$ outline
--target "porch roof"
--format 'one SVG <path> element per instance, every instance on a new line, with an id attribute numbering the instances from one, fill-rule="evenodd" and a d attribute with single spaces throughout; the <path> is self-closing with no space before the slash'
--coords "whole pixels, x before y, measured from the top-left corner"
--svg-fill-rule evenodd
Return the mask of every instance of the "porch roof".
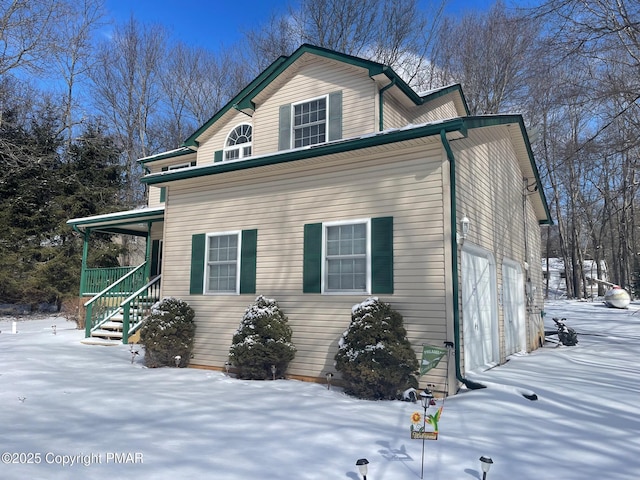
<path id="1" fill-rule="evenodd" d="M 126 234 L 140 236 L 146 236 L 149 229 L 149 223 L 160 221 L 164 221 L 164 214 L 165 208 L 163 204 L 162 206 L 150 208 L 144 208 L 86 217 L 70 219 L 66 222 L 75 230 L 82 233 L 88 230 L 112 233 Z"/>

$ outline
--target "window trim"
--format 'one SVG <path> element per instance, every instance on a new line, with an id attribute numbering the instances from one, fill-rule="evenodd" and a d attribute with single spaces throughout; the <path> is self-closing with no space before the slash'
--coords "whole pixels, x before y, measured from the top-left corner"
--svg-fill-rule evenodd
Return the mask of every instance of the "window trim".
<path id="1" fill-rule="evenodd" d="M 330 107 L 329 94 L 326 94 L 306 99 L 302 101 L 291 103 L 290 112 L 290 148 L 298 149 L 307 148 L 317 145 L 322 145 L 329 142 L 329 119 L 331 114 Z M 324 121 L 325 129 L 325 140 L 321 142 L 299 147 L 295 147 L 295 132 L 296 128 L 300 129 L 311 125 L 319 125 L 321 122 L 315 122 L 312 124 L 307 124 L 297 127 L 295 125 L 295 107 L 304 104 L 316 101 L 324 98 L 325 102 L 325 117 Z"/>
<path id="2" fill-rule="evenodd" d="M 222 153 L 222 160 L 220 161 L 226 162 L 237 161 L 249 158 L 253 155 L 253 125 L 248 122 L 242 122 L 238 124 L 231 128 L 225 137 Z M 233 146 L 229 146 L 227 145 L 230 135 L 238 128 L 245 125 L 251 127 L 251 141 L 241 144 L 237 144 Z M 232 159 L 226 159 L 227 152 L 237 150 L 239 151 L 239 157 Z M 251 154 L 247 156 L 244 155 L 243 151 L 246 146 L 251 147 Z"/>
<path id="3" fill-rule="evenodd" d="M 235 230 L 233 231 L 216 232 L 206 233 L 205 236 L 205 246 L 204 267 L 203 290 L 204 295 L 240 295 L 241 264 L 242 244 L 242 230 Z M 233 235 L 237 236 L 236 257 L 236 283 L 234 291 L 211 291 L 209 288 L 209 268 L 211 264 L 209 258 L 209 244 L 210 238 L 216 237 L 231 236 Z"/>
<path id="4" fill-rule="evenodd" d="M 319 293 L 329 295 L 338 295 L 371 294 L 372 286 L 372 243 L 371 218 L 362 218 L 358 219 L 354 219 L 325 222 L 322 223 L 322 239 L 321 262 L 321 289 Z M 366 224 L 366 252 L 365 256 L 366 274 L 366 283 L 365 290 L 332 290 L 328 289 L 328 271 L 327 267 L 328 263 L 327 252 L 327 231 L 329 227 L 352 225 L 357 224 Z"/>

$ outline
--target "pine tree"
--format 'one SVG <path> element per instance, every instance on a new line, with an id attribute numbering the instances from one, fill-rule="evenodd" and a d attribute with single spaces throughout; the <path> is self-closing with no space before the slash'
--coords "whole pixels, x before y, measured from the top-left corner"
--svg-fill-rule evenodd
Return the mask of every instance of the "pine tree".
<path id="1" fill-rule="evenodd" d="M 410 387 L 418 388 L 418 384 L 415 375 L 419 366 L 416 356 L 407 338 L 402 316 L 388 304 L 372 297 L 352 308 L 352 319 L 348 330 L 344 332 L 339 344 L 339 349 L 335 357 L 337 370 L 342 374 L 346 393 L 360 398 L 376 400 L 385 399 L 396 399 L 399 393 Z"/>
<path id="2" fill-rule="evenodd" d="M 283 376 L 290 362 L 295 357 L 296 347 L 291 343 L 292 331 L 285 316 L 280 309 L 276 301 L 259 295 L 253 304 L 248 307 L 237 331 L 233 337 L 229 356 L 232 363 L 237 369 L 238 377 L 241 378 L 263 380 L 274 376 L 279 377 Z M 275 366 L 275 375 L 271 370 Z"/>

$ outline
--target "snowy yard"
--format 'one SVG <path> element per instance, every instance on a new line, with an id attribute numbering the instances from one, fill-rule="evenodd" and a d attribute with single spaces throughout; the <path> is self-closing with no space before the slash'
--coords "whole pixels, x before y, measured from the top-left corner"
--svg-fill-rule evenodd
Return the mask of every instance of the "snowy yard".
<path id="1" fill-rule="evenodd" d="M 193 369 L 145 369 L 139 356 L 132 366 L 129 346 L 106 347 L 81 345 L 83 333 L 61 318 L 19 321 L 14 335 L 10 319 L 0 319 L 0 479 L 218 479 L 223 480 L 284 479 L 358 480 L 357 458 L 369 459 L 368 480 L 412 480 L 420 478 L 422 441 L 410 439 L 411 414 L 423 408 L 413 403 L 360 401 L 344 395 L 339 389 L 294 381 L 243 381 L 226 377 L 223 373 Z M 547 305 L 546 329 L 553 329 L 552 316 L 562 316 L 579 334 L 577 347 L 547 346 L 533 353 L 514 356 L 507 364 L 471 378 L 491 384 L 489 388 L 461 393 L 446 400 L 440 424 L 440 439 L 425 442 L 424 478 L 446 480 L 481 479 L 479 456 L 491 456 L 494 463 L 487 480 L 567 479 L 640 479 L 640 304 L 633 302 L 629 310 L 609 309 L 598 303 L 555 301 Z M 538 401 L 531 401 L 518 394 L 518 388 L 536 392 Z"/>

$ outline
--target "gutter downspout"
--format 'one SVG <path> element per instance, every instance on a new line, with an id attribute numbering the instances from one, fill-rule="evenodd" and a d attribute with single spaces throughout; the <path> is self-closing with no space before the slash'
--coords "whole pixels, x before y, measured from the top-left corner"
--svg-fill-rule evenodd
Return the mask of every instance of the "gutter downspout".
<path id="1" fill-rule="evenodd" d="M 464 378 L 461 372 L 460 363 L 460 323 L 459 300 L 458 252 L 457 231 L 455 165 L 455 158 L 443 128 L 440 133 L 441 141 L 446 152 L 450 167 L 449 171 L 450 181 L 450 192 L 451 244 L 452 266 L 452 292 L 454 332 L 454 336 L 455 372 L 457 380 L 464 384 L 468 389 L 477 389 L 486 388 L 485 385 Z"/>
<path id="2" fill-rule="evenodd" d="M 396 84 L 396 78 L 394 77 L 389 84 L 383 87 L 379 90 L 379 131 L 384 131 L 383 110 L 383 95 L 385 91 L 392 87 Z"/>

